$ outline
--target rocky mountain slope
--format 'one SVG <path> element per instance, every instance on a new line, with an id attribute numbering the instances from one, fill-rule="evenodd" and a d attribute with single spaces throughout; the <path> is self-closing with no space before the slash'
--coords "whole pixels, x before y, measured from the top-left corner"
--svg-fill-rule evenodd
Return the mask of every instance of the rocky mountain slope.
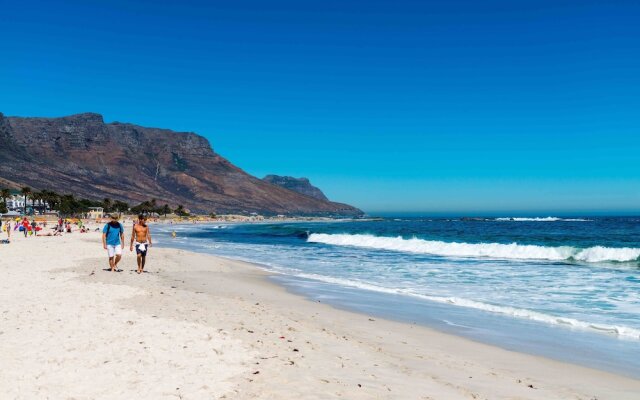
<path id="1" fill-rule="evenodd" d="M 361 211 L 351 206 L 305 195 L 251 176 L 214 152 L 207 139 L 194 133 L 175 132 L 167 129 L 148 128 L 126 123 L 105 123 L 101 115 L 92 112 L 58 118 L 29 118 L 0 116 L 0 179 L 18 187 L 27 185 L 39 190 L 46 189 L 92 199 L 112 198 L 133 204 L 154 198 L 161 204 L 167 203 L 173 207 L 180 204 L 193 211 L 222 213 L 255 212 L 267 214 L 310 215 L 361 215 Z"/>
<path id="2" fill-rule="evenodd" d="M 329 200 L 320 189 L 312 185 L 307 178 L 297 178 L 286 176 L 268 175 L 262 179 L 267 182 L 317 199 L 325 201 Z"/>

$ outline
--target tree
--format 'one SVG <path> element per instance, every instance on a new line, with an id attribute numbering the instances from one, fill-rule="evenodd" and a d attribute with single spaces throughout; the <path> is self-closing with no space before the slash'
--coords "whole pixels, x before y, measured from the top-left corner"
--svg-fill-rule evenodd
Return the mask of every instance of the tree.
<path id="1" fill-rule="evenodd" d="M 31 197 L 34 202 L 34 206 L 35 208 L 35 203 L 37 200 L 37 206 L 40 212 L 43 213 L 44 211 L 44 201 L 45 195 L 44 191 L 41 191 L 37 192 L 33 192 L 31 196 Z"/>
<path id="2" fill-rule="evenodd" d="M 32 209 L 35 215 L 37 209 L 38 193 L 33 191 L 28 195 L 28 198 L 30 198 L 32 202 Z"/>
<path id="3" fill-rule="evenodd" d="M 165 218 L 166 218 L 167 214 L 171 212 L 171 209 L 168 204 L 165 204 L 161 209 L 161 211 Z"/>
<path id="4" fill-rule="evenodd" d="M 11 195 L 10 189 L 4 188 L 0 191 L 0 197 L 2 197 L 2 203 L 1 203 L 5 210 L 6 210 L 6 204 L 7 200 Z M 8 212 L 9 211 L 4 211 L 4 213 Z"/>
<path id="5" fill-rule="evenodd" d="M 187 216 L 190 214 L 186 212 L 183 205 L 178 205 L 178 206 L 174 211 L 176 215 L 181 216 Z"/>
<path id="6" fill-rule="evenodd" d="M 118 212 L 121 213 L 127 212 L 129 210 L 129 206 L 127 203 L 120 201 L 115 201 L 113 205 L 113 209 Z"/>
<path id="7" fill-rule="evenodd" d="M 50 209 L 53 210 L 59 209 L 60 201 L 60 196 L 56 193 L 52 191 L 44 190 L 42 191 L 43 195 L 43 200 L 48 204 Z"/>
<path id="8" fill-rule="evenodd" d="M 27 198 L 28 195 L 31 194 L 32 190 L 30 187 L 26 186 L 21 189 L 21 193 L 24 197 L 24 206 L 23 213 L 26 214 Z"/>
<path id="9" fill-rule="evenodd" d="M 6 206 L 6 202 L 2 201 L 4 202 L 0 202 L 0 215 L 8 212 L 8 210 Z"/>
<path id="10" fill-rule="evenodd" d="M 168 205 L 162 206 L 164 207 L 159 207 L 156 199 L 152 199 L 149 201 L 145 201 L 131 208 L 131 211 L 136 214 L 142 214 L 147 215 L 153 213 L 162 214 L 164 213 L 165 215 L 171 211 Z M 165 208 L 168 210 L 165 212 Z"/>
<path id="11" fill-rule="evenodd" d="M 149 201 L 145 201 L 131 208 L 131 211 L 136 214 L 145 214 L 149 213 L 150 205 Z"/>
<path id="12" fill-rule="evenodd" d="M 76 211 L 78 207 L 77 202 L 73 195 L 61 195 L 60 198 L 60 205 L 59 210 L 62 215 L 66 216 L 70 216 Z"/>
<path id="13" fill-rule="evenodd" d="M 5 202 L 6 204 L 6 200 L 11 196 L 11 192 L 8 188 L 4 188 L 0 190 L 0 197 L 2 197 L 4 203 Z"/>
<path id="14" fill-rule="evenodd" d="M 69 216 L 77 215 L 86 212 L 90 209 L 88 208 L 101 203 L 99 203 L 86 199 L 82 199 L 78 200 L 71 194 L 61 196 L 60 204 L 60 208 L 59 210 L 62 215 Z"/>
<path id="15" fill-rule="evenodd" d="M 103 207 L 105 212 L 110 212 L 113 206 L 113 203 L 111 199 L 109 198 L 104 198 L 102 202 L 102 207 Z"/>

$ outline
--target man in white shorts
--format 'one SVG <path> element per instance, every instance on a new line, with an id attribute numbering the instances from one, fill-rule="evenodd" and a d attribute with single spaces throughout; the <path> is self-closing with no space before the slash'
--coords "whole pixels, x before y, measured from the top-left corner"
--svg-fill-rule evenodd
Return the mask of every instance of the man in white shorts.
<path id="1" fill-rule="evenodd" d="M 118 272 L 117 265 L 121 259 L 122 255 L 122 248 L 124 241 L 124 228 L 118 221 L 118 215 L 112 215 L 111 221 L 104 226 L 103 231 L 102 240 L 104 249 L 108 251 L 109 263 L 111 271 Z"/>

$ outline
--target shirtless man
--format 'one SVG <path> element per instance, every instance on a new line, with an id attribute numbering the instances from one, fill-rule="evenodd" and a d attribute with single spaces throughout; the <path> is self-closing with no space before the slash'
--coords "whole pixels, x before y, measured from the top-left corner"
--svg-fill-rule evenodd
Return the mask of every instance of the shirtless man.
<path id="1" fill-rule="evenodd" d="M 138 223 L 134 224 L 131 238 L 130 251 L 133 251 L 134 243 L 137 255 L 137 262 L 138 266 L 137 273 L 142 274 L 145 264 L 148 247 L 152 247 L 152 241 L 149 228 L 146 224 L 146 217 L 143 215 L 139 215 L 138 219 Z"/>

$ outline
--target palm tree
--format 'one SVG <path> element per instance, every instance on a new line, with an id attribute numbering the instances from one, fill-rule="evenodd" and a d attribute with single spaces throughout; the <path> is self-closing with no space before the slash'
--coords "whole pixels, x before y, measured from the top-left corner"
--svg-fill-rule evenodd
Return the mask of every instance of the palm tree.
<path id="1" fill-rule="evenodd" d="M 0 197 L 2 197 L 3 202 L 6 207 L 7 198 L 8 199 L 11 195 L 11 191 L 7 188 L 3 188 L 0 192 Z"/>
<path id="2" fill-rule="evenodd" d="M 55 193 L 51 191 L 46 190 L 42 190 L 41 193 L 41 199 L 43 203 L 43 207 L 46 212 L 47 208 L 52 211 L 54 209 L 55 201 Z"/>
<path id="3" fill-rule="evenodd" d="M 24 197 L 24 207 L 23 212 L 26 216 L 27 198 L 27 197 L 30 193 L 31 195 L 32 190 L 30 187 L 26 186 L 21 189 L 21 193 Z"/>
<path id="4" fill-rule="evenodd" d="M 46 212 L 46 190 L 45 192 L 44 190 L 37 193 L 38 198 L 38 202 L 41 213 L 42 213 Z"/>
<path id="5" fill-rule="evenodd" d="M 0 214 L 3 214 L 8 212 L 8 210 L 6 204 L 7 199 L 11 194 L 9 189 L 5 188 L 3 188 L 0 192 L 0 197 L 2 197 L 2 201 L 0 204 Z"/>
<path id="6" fill-rule="evenodd" d="M 171 212 L 171 210 L 168 204 L 166 204 L 162 207 L 161 211 L 164 215 L 165 219 L 166 217 L 166 215 Z"/>
<path id="7" fill-rule="evenodd" d="M 44 195 L 44 199 L 47 203 L 52 211 L 57 208 L 60 201 L 60 196 L 56 193 L 52 191 L 45 191 L 47 190 L 43 191 Z"/>
<path id="8" fill-rule="evenodd" d="M 103 201 L 103 205 L 102 203 L 105 212 L 109 212 L 111 209 L 113 205 L 112 200 L 109 198 L 104 198 Z"/>
<path id="9" fill-rule="evenodd" d="M 129 210 L 129 206 L 126 202 L 118 201 L 115 201 L 113 208 L 120 213 L 123 213 Z"/>
<path id="10" fill-rule="evenodd" d="M 40 202 L 40 192 L 32 192 L 30 196 L 29 197 L 31 198 L 32 202 L 32 208 L 35 215 L 36 209 L 38 206 L 39 208 Z M 36 201 L 38 205 L 36 206 Z"/>
<path id="11" fill-rule="evenodd" d="M 184 206 L 180 204 L 175 210 L 175 214 L 179 216 L 183 216 L 185 214 L 184 207 Z"/>

